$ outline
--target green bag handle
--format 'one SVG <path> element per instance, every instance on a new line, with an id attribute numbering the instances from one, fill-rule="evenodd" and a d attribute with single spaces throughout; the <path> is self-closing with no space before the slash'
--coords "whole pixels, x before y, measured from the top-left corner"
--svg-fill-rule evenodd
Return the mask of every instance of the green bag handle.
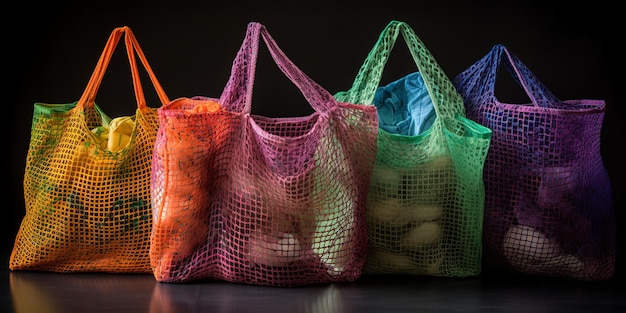
<path id="1" fill-rule="evenodd" d="M 451 81 L 438 64 L 433 56 L 408 24 L 393 19 L 384 29 L 360 69 L 351 88 L 347 91 L 338 92 L 335 96 L 339 101 L 353 103 L 371 105 L 382 78 L 383 71 L 399 34 L 401 32 L 426 86 L 433 103 L 437 118 L 454 118 L 458 115 L 465 116 L 465 110 L 462 98 L 455 88 Z"/>

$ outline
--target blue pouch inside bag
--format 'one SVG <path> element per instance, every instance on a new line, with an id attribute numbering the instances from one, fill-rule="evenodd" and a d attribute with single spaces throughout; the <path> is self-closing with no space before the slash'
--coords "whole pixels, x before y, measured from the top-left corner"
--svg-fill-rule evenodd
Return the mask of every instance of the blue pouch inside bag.
<path id="1" fill-rule="evenodd" d="M 430 128 L 436 117 L 432 100 L 421 76 L 420 72 L 414 72 L 385 86 L 379 87 L 376 92 L 374 97 L 373 104 L 378 108 L 379 122 L 379 127 L 390 133 L 411 136 L 419 135 Z"/>

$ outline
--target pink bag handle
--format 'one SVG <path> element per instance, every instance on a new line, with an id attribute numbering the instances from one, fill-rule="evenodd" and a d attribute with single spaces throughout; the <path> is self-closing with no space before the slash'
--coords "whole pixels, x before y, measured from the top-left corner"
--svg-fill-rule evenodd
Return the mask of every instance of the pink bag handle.
<path id="1" fill-rule="evenodd" d="M 134 90 L 138 108 L 142 109 L 147 107 L 137 64 L 135 53 L 136 53 L 149 76 L 160 100 L 164 104 L 168 103 L 169 99 L 152 70 L 131 29 L 127 26 L 115 28 L 111 34 L 108 40 L 89 81 L 82 95 L 77 104 L 76 108 L 81 109 L 86 106 L 93 106 L 96 95 L 113 54 L 122 35 L 125 34 L 125 44 L 133 81 Z"/>
<path id="2" fill-rule="evenodd" d="M 315 111 L 322 113 L 338 106 L 338 102 L 329 92 L 314 81 L 301 71 L 284 53 L 279 47 L 267 30 L 265 26 L 257 22 L 250 22 L 247 27 L 247 32 L 241 47 L 237 54 L 232 66 L 230 78 L 220 98 L 223 108 L 232 111 L 246 113 L 251 113 L 251 107 L 253 86 L 259 47 L 259 37 L 262 37 L 273 59 L 280 69 L 300 90 L 305 98 Z"/>

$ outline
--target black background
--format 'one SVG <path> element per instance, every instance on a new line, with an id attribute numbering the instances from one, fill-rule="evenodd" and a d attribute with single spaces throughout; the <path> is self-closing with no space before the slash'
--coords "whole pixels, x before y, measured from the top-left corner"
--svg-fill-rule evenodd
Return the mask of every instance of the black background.
<path id="1" fill-rule="evenodd" d="M 199 95 L 219 97 L 229 76 L 233 58 L 243 40 L 247 23 L 253 21 L 263 23 L 282 49 L 305 73 L 333 94 L 350 87 L 359 68 L 385 26 L 393 19 L 408 23 L 434 56 L 441 67 L 451 79 L 487 53 L 495 43 L 505 44 L 560 100 L 599 99 L 607 102 L 601 138 L 601 154 L 612 181 L 614 205 L 618 227 L 618 275 L 623 271 L 624 179 L 623 144 L 622 140 L 624 105 L 618 98 L 618 92 L 624 89 L 621 32 L 617 7 L 597 1 L 578 4 L 557 5 L 516 1 L 364 1 L 296 1 L 279 3 L 259 1 L 112 1 L 100 3 L 93 1 L 53 1 L 42 3 L 22 1 L 3 10 L 3 83 L 4 113 L 4 166 L 9 178 L 2 189 L 6 199 L 1 218 L 1 250 L 9 253 L 22 218 L 25 214 L 22 184 L 29 139 L 33 106 L 34 102 L 69 103 L 80 98 L 109 35 L 115 27 L 127 25 L 133 30 L 155 73 L 170 99 Z M 252 112 L 270 116 L 293 116 L 310 114 L 311 110 L 295 86 L 278 70 L 268 53 L 262 47 L 257 65 Z M 124 49 L 117 49 L 95 100 L 112 117 L 134 114 L 136 104 Z M 417 69 L 400 36 L 385 70 L 383 84 Z M 520 89 L 503 78 L 495 92 L 501 102 L 524 103 L 530 102 Z M 149 106 L 158 107 L 160 103 L 146 78 L 143 83 Z"/>

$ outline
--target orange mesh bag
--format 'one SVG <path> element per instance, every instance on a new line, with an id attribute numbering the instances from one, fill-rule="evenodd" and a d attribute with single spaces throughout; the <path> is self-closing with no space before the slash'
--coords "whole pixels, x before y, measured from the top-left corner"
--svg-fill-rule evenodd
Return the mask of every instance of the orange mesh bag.
<path id="1" fill-rule="evenodd" d="M 158 126 L 157 109 L 147 106 L 141 83 L 136 58 L 140 59 L 154 86 L 162 104 L 169 103 L 168 98 L 156 78 L 130 28 L 120 27 L 113 30 L 88 84 L 78 102 L 63 104 L 35 103 L 24 180 L 25 215 L 18 231 L 10 258 L 10 270 L 35 270 L 59 272 L 150 272 L 149 248 L 152 219 L 150 186 L 152 154 Z M 110 119 L 94 101 L 107 67 L 122 35 L 125 35 L 125 44 L 132 75 L 137 107 L 135 115 Z"/>
<path id="2" fill-rule="evenodd" d="M 159 109 L 160 126 L 155 146 L 152 181 L 154 217 L 151 247 L 151 260 L 157 282 L 186 282 L 196 280 L 223 280 L 232 282 L 272 286 L 295 286 L 309 284 L 354 281 L 360 276 L 367 248 L 365 205 L 367 190 L 375 159 L 377 119 L 376 107 L 341 103 L 336 101 L 331 94 L 308 77 L 285 56 L 263 25 L 252 21 L 248 26 L 245 39 L 233 63 L 231 76 L 219 99 L 206 97 L 181 98 Z M 273 118 L 251 114 L 252 89 L 261 35 L 275 62 L 286 76 L 298 87 L 315 112 L 307 116 Z"/>

